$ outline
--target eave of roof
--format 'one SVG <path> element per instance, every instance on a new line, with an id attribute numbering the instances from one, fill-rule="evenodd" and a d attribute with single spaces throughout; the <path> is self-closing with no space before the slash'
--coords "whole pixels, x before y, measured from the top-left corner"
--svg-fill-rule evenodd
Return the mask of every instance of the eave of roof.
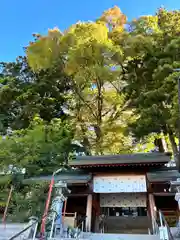
<path id="1" fill-rule="evenodd" d="M 117 155 L 87 156 L 79 156 L 77 157 L 68 164 L 71 166 L 83 168 L 86 167 L 100 167 L 119 166 L 121 167 L 126 166 L 137 166 L 141 165 L 142 166 L 163 165 L 169 162 L 170 160 L 170 156 L 169 154 L 155 153 L 140 153 L 136 154 L 127 154 Z"/>
<path id="2" fill-rule="evenodd" d="M 114 167 L 139 167 L 154 166 L 162 166 L 163 163 L 143 163 L 145 164 L 141 163 L 133 163 L 129 164 L 99 164 L 83 165 L 72 165 L 70 166 L 75 166 L 79 168 L 85 169 L 86 168 L 99 168 L 103 167 L 104 168 L 109 167 L 113 168 Z"/>
<path id="3" fill-rule="evenodd" d="M 180 178 L 180 173 L 176 170 L 167 170 L 165 171 L 148 172 L 147 174 L 147 177 L 148 181 L 152 183 L 163 182 L 167 182 L 174 181 L 178 178 Z"/>
<path id="4" fill-rule="evenodd" d="M 85 184 L 89 182 L 91 180 L 92 176 L 89 174 L 70 174 L 66 173 L 68 174 L 60 174 L 55 176 L 54 178 L 55 182 L 59 181 L 63 181 L 67 183 L 68 184 Z M 50 181 L 52 177 L 52 176 L 49 175 L 47 176 L 34 177 L 32 178 L 26 179 L 22 182 L 27 183 L 29 183 L 34 181 L 37 182 L 46 181 L 50 182 Z"/>

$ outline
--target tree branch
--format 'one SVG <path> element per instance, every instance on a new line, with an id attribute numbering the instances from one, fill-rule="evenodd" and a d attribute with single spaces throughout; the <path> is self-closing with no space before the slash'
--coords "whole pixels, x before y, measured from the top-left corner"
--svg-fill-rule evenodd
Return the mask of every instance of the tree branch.
<path id="1" fill-rule="evenodd" d="M 82 96 L 78 89 L 76 84 L 73 85 L 75 86 L 73 86 L 76 93 L 82 102 L 88 107 L 95 119 L 97 118 L 97 117 L 90 105 L 88 104 Z"/>

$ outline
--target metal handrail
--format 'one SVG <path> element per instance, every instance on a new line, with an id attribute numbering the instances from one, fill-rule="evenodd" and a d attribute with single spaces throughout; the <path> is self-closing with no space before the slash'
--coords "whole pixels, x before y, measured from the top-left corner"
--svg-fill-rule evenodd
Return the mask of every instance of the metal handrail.
<path id="1" fill-rule="evenodd" d="M 167 228 L 168 232 L 169 240 L 173 240 L 174 238 L 172 234 L 169 226 L 162 212 L 160 211 L 162 210 L 159 210 L 159 214 L 161 226 L 165 226 Z"/>
<path id="2" fill-rule="evenodd" d="M 80 220 L 80 222 L 77 227 L 78 228 L 80 228 L 81 225 L 81 229 L 83 232 L 84 227 L 84 223 L 87 217 L 88 216 L 83 216 Z"/>
<path id="3" fill-rule="evenodd" d="M 8 239 L 9 240 L 13 240 L 18 237 L 23 233 L 30 229 L 31 227 L 38 224 L 39 222 L 37 219 L 35 222 L 28 226 L 24 229 L 17 233 L 15 235 Z M 33 240 L 36 238 L 34 238 L 35 236 L 35 232 L 34 235 Z M 36 232 L 37 228 L 37 226 L 35 230 Z"/>
<path id="4" fill-rule="evenodd" d="M 105 221 L 107 216 L 103 215 L 105 216 L 101 219 L 100 223 L 102 223 L 100 230 L 102 234 L 103 233 L 105 232 Z"/>
<path id="5" fill-rule="evenodd" d="M 33 240 L 34 240 L 37 232 L 38 223 L 39 225 L 41 222 L 41 220 L 43 217 L 47 217 L 48 213 L 47 215 L 42 217 L 42 218 L 38 219 L 30 225 L 25 228 L 19 232 L 17 233 L 9 239 L 7 240 L 13 240 L 18 237 L 23 233 L 30 229 L 32 226 L 37 225 L 34 232 L 33 236 Z"/>
<path id="6" fill-rule="evenodd" d="M 152 221 L 152 226 L 153 234 L 158 235 L 159 233 L 159 227 L 157 222 L 155 218 L 153 216 Z"/>
<path id="7" fill-rule="evenodd" d="M 169 226 L 162 212 L 161 211 L 160 209 L 158 212 L 159 214 L 160 226 L 158 224 L 155 218 L 152 219 L 152 224 L 153 234 L 158 235 L 160 234 L 160 227 L 165 227 L 166 227 L 167 231 L 168 237 L 169 240 L 174 240 L 174 239 Z"/>

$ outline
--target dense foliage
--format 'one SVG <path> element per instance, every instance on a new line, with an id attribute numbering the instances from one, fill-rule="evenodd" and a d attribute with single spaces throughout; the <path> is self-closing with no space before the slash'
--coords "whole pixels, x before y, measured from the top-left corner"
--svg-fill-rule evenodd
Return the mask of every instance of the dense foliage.
<path id="1" fill-rule="evenodd" d="M 72 90 L 70 93 L 71 97 L 71 104 L 69 105 L 75 122 L 79 140 L 81 140 L 89 154 L 98 154 L 126 152 L 134 149 L 134 144 L 152 134 L 159 134 L 164 133 L 165 138 L 168 137 L 174 154 L 177 154 L 176 138 L 177 134 L 177 79 L 178 73 L 173 73 L 173 69 L 179 67 L 178 51 L 179 29 L 178 24 L 180 11 L 168 11 L 160 8 L 154 16 L 144 16 L 127 23 L 127 19 L 117 6 L 104 12 L 102 16 L 95 22 L 79 22 L 62 33 L 57 29 L 50 30 L 47 36 L 39 36 L 27 49 L 27 54 L 29 65 L 36 73 L 44 69 L 51 69 L 56 61 L 60 58 L 64 57 L 64 71 L 70 78 Z M 125 133 L 128 125 L 128 138 Z"/>
<path id="2" fill-rule="evenodd" d="M 13 165 L 13 167 L 19 169 L 20 167 L 26 169 L 26 176 L 36 176 L 46 174 L 50 174 L 56 169 L 63 163 L 67 161 L 68 154 L 71 150 L 72 132 L 69 125 L 65 123 L 62 123 L 59 119 L 55 119 L 51 121 L 48 125 L 43 124 L 44 122 L 37 117 L 36 117 L 29 127 L 28 129 L 14 131 L 11 136 L 7 136 L 6 139 L 1 138 L 0 143 L 1 152 L 0 150 L 0 158 L 2 166 L 8 166 Z M 3 170 L 6 171 L 6 169 Z"/>

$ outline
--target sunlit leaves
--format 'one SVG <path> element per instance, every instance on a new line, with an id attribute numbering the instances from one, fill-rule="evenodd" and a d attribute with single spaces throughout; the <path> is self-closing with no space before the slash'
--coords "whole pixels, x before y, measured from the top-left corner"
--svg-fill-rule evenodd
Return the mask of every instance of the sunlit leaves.
<path id="1" fill-rule="evenodd" d="M 167 36 L 172 37 L 174 37 L 179 36 L 180 30 L 180 14 L 179 10 L 169 11 L 163 8 L 160 8 L 157 13 L 158 21 L 159 28 L 163 31 L 165 39 L 165 41 Z"/>
<path id="2" fill-rule="evenodd" d="M 40 70 L 41 69 L 48 68 L 52 63 L 58 59 L 60 48 L 59 43 L 60 45 L 60 40 L 62 35 L 58 29 L 56 27 L 55 29 L 49 30 L 47 36 L 43 36 L 39 38 L 34 42 L 30 43 L 29 47 L 28 45 L 26 52 L 28 57 L 29 66 L 30 65 L 34 71 Z"/>
<path id="3" fill-rule="evenodd" d="M 154 16 L 148 15 L 150 16 L 143 16 L 137 19 L 134 19 L 130 24 L 130 29 L 133 35 L 139 34 L 146 35 L 156 35 L 154 34 L 159 33 L 160 29 L 158 25 L 158 16 Z"/>
<path id="4" fill-rule="evenodd" d="M 104 22 L 108 25 L 110 31 L 112 30 L 116 30 L 120 32 L 123 31 L 124 27 L 125 22 L 126 24 L 127 18 L 124 14 L 123 14 L 119 8 L 120 7 L 115 6 L 114 7 L 107 10 L 103 12 L 102 16 L 101 16 L 100 20 Z"/>

